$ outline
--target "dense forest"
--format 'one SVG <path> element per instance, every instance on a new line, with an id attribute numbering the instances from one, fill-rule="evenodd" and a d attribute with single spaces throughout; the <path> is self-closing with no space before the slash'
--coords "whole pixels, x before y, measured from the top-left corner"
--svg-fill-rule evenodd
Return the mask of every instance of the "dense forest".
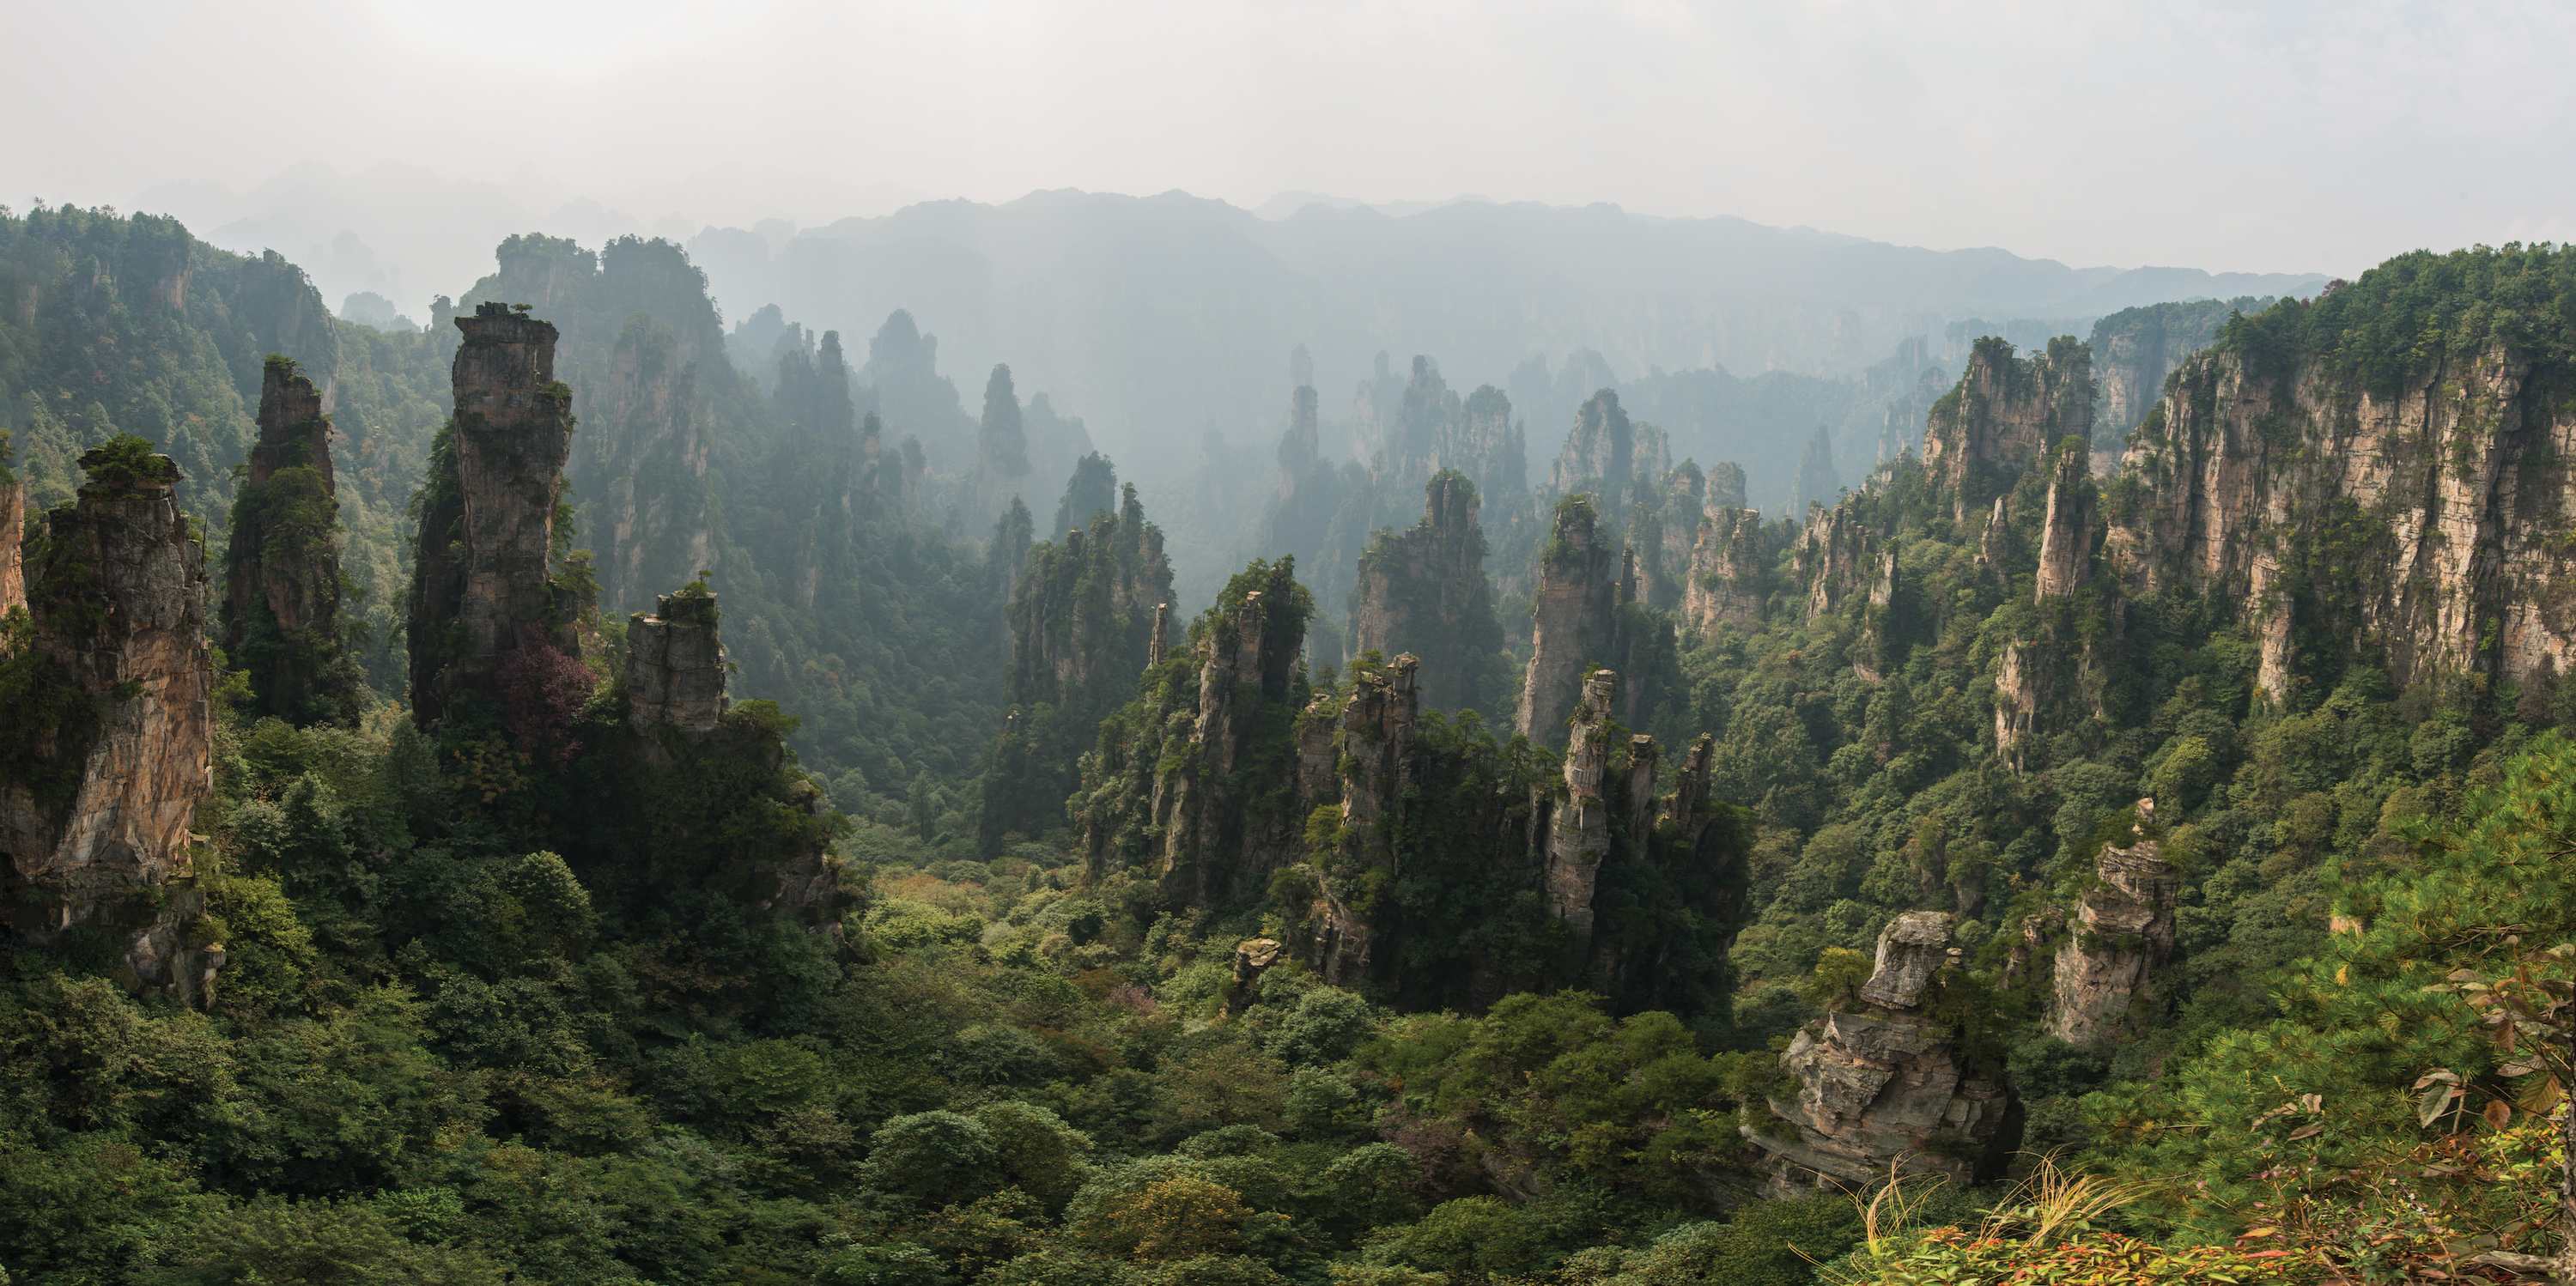
<path id="1" fill-rule="evenodd" d="M 2027 347 L 1988 335 L 1935 381 L 1909 348 L 1868 385 L 1891 444 L 1865 488 L 1827 487 L 1835 431 L 1795 508 L 1763 508 L 1738 461 L 1673 460 L 1670 436 L 1605 386 L 1540 424 L 1494 384 L 1457 392 L 1427 357 L 1361 388 L 1357 461 L 1330 455 L 1303 351 L 1251 557 L 1204 596 L 1178 590 L 1164 525 L 1072 418 L 996 366 L 972 415 L 908 313 L 857 347 L 766 310 L 726 330 L 697 267 L 672 243 L 513 237 L 422 334 L 337 319 L 290 262 L 216 252 L 167 219 L 45 206 L 0 216 L 0 612 L 0 907 L 0 1267 L 14 1283 L 1582 1283 L 2502 1280 L 2558 1254 L 2576 899 L 2560 860 L 2576 835 L 2566 439 L 2576 360 L 2576 255 L 2545 246 L 2408 254 L 2310 298 L 2154 305 Z"/>

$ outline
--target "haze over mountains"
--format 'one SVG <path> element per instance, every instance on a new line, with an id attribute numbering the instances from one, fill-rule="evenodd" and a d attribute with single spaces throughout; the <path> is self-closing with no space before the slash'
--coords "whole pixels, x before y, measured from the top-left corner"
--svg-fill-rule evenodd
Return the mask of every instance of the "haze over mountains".
<path id="1" fill-rule="evenodd" d="M 347 316 L 381 325 L 428 321 L 432 296 L 457 296 L 492 267 L 492 246 L 514 232 L 547 232 L 595 246 L 624 234 L 678 241 L 705 272 L 730 328 L 771 304 L 807 332 L 838 329 L 855 346 L 900 308 L 940 341 L 940 370 L 965 387 L 1004 362 L 1024 389 L 1044 389 L 1130 477 L 1187 505 L 1185 477 L 1263 470 L 1288 412 L 1293 347 L 1310 350 L 1327 456 L 1355 455 L 1351 390 L 1428 355 L 1455 389 L 1507 388 L 1541 475 L 1584 396 L 1614 386 L 1671 435 L 1674 457 L 1744 463 L 1753 505 L 1788 509 L 1810 433 L 1829 429 L 1833 474 L 1852 486 L 1880 460 L 1886 407 L 1931 371 L 1953 380 L 1975 335 L 1998 331 L 2026 346 L 2135 304 L 2316 292 L 2322 273 L 2206 273 L 2195 268 L 2079 268 L 1993 249 L 1930 250 L 1730 219 L 1666 219 L 1613 207 L 1499 203 L 1477 196 L 1365 206 L 1350 198 L 1286 192 L 1254 211 L 1198 196 L 1039 191 L 1003 204 L 921 200 L 892 186 L 838 186 L 780 170 L 710 170 L 602 200 L 571 194 L 532 170 L 496 184 L 391 164 L 349 176 L 310 162 L 240 194 L 211 182 L 151 188 L 136 208 L 171 212 L 231 250 L 286 252 L 335 305 L 365 291 L 385 300 L 340 305 Z"/>

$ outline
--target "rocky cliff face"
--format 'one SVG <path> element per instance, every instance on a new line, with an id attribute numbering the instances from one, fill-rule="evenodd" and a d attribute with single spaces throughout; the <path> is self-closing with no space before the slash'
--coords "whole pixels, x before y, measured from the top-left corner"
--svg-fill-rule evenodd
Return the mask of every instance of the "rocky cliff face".
<path id="1" fill-rule="evenodd" d="M 2108 434 L 2126 435 L 2161 398 L 2165 379 L 2194 353 L 2208 347 L 2233 311 L 2256 311 L 2262 301 L 2246 298 L 2232 301 L 2202 300 L 2157 304 L 2123 310 L 2098 320 L 2091 334 L 2092 365 L 2096 382 L 2095 423 Z"/>
<path id="2" fill-rule="evenodd" d="M 321 391 L 285 357 L 270 357 L 264 369 L 258 432 L 233 509 L 224 598 L 220 613 L 223 646 L 231 663 L 249 674 L 256 712 L 299 723 L 328 722 L 353 724 L 365 701 L 354 665 L 344 660 L 339 613 L 341 590 L 336 493 L 330 445 L 332 430 Z"/>
<path id="3" fill-rule="evenodd" d="M 1723 623 L 1746 629 L 1760 623 L 1768 595 L 1769 564 L 1759 512 L 1734 506 L 1714 510 L 1702 518 L 1690 558 L 1681 604 L 1682 618 L 1705 632 Z"/>
<path id="4" fill-rule="evenodd" d="M 2089 473 L 2089 444 L 2070 438 L 2059 445 L 2049 486 L 2036 577 L 2036 596 L 2041 600 L 2071 596 L 2090 573 L 2097 529 L 2094 519 L 2096 490 Z"/>
<path id="5" fill-rule="evenodd" d="M 2154 801 L 2142 799 L 2125 843 L 2105 846 L 2097 862 L 2095 883 L 2075 900 L 2070 934 L 2057 953 L 2048 1024 L 2049 1033 L 2072 1044 L 2086 1045 L 2118 1028 L 2153 971 L 2167 960 L 2175 944 L 2175 908 L 2181 885 L 2180 874 L 2160 857 L 2160 842 L 2149 835 Z"/>
<path id="6" fill-rule="evenodd" d="M 452 366 L 455 417 L 422 498 L 422 522 L 410 633 L 414 715 L 426 728 L 441 719 L 458 694 L 490 694 L 505 654 L 540 643 L 573 653 L 551 568 L 555 512 L 571 438 L 570 389 L 553 378 L 554 327 L 495 302 L 455 321 L 464 336 Z"/>
<path id="7" fill-rule="evenodd" d="M 1444 470 L 1425 483 L 1426 507 L 1422 521 L 1406 532 L 1383 536 L 1362 555 L 1352 609 L 1352 647 L 1355 654 L 1374 650 L 1387 657 L 1409 652 L 1419 658 L 1418 682 L 1423 701 L 1447 709 L 1497 709 L 1504 693 L 1497 682 L 1503 637 L 1483 564 L 1487 545 L 1477 521 L 1479 498 L 1473 483 L 1455 470 Z"/>
<path id="8" fill-rule="evenodd" d="M 2290 693 L 2304 658 L 2379 655 L 2400 687 L 2444 673 L 2525 677 L 2545 664 L 2564 673 L 2576 638 L 2576 602 L 2567 591 L 2576 556 L 2555 534 L 2576 506 L 2566 460 L 2576 447 L 2576 415 L 2521 351 L 2493 340 L 2472 351 L 2439 358 L 2378 386 L 2334 369 L 2329 356 L 2299 355 L 2267 368 L 2226 344 L 2189 359 L 2163 402 L 2134 433 L 2110 500 L 2105 555 L 2131 593 L 2178 592 L 2212 595 L 2254 627 L 2260 647 L 2259 685 L 2274 702 Z"/>
<path id="9" fill-rule="evenodd" d="M 82 933 L 111 943 L 127 986 L 199 998 L 222 960 L 219 947 L 186 935 L 202 904 L 189 865 L 189 829 L 195 805 L 210 792 L 212 668 L 205 641 L 207 580 L 203 555 L 175 498 L 181 471 L 138 439 L 121 438 L 80 458 L 87 479 L 75 501 L 45 514 L 43 542 L 25 554 L 23 601 L 0 597 L 0 687 L 11 707 L 0 733 L 0 898 L 11 932 L 40 946 L 57 946 Z M 0 544 L 16 546 L 19 528 L 0 531 Z"/>
<path id="10" fill-rule="evenodd" d="M 1933 406 L 1924 441 L 1924 463 L 1936 485 L 1952 496 L 1958 522 L 1985 508 L 2024 468 L 2067 435 L 2090 441 L 2093 392 L 2089 348 L 2069 336 L 2051 340 L 2043 355 L 2018 358 L 2009 342 L 1991 337 L 1977 340 L 1961 382 Z"/>
<path id="11" fill-rule="evenodd" d="M 718 632 L 719 615 L 716 595 L 685 591 L 660 596 L 656 614 L 636 613 L 630 617 L 624 678 L 628 704 L 628 726 L 640 736 L 650 737 L 655 729 L 667 727 L 691 734 L 705 734 L 716 729 L 726 708 L 726 663 Z"/>
<path id="12" fill-rule="evenodd" d="M 12 606 L 23 605 L 26 599 L 21 540 L 28 486 L 22 481 L 0 482 L 0 616 Z"/>
<path id="13" fill-rule="evenodd" d="M 1579 495 L 1557 503 L 1552 537 L 1541 553 L 1540 586 L 1533 605 L 1533 640 L 1516 730 L 1539 741 L 1552 743 L 1582 694 L 1582 667 L 1589 661 L 1615 661 L 1625 569 L 1621 554 L 1601 528 L 1593 504 Z"/>
<path id="14" fill-rule="evenodd" d="M 625 324 L 605 365 L 605 380 L 585 394 L 583 428 L 566 473 L 582 502 L 587 544 L 599 553 L 593 558 L 603 605 L 614 611 L 650 603 L 655 588 L 681 582 L 720 564 L 712 538 L 705 485 L 708 451 L 694 364 L 686 360 L 677 334 L 669 327 L 639 313 Z"/>
<path id="15" fill-rule="evenodd" d="M 1963 1185 L 1995 1178 L 2012 1145 L 2009 1095 L 2000 1083 L 1969 1066 L 1957 1046 L 1955 1028 L 1933 1015 L 1943 971 L 1961 963 L 1962 952 L 1952 940 L 1955 916 L 1937 912 L 1909 912 L 1894 919 L 1880 935 L 1874 972 L 1859 993 L 1860 1009 L 1832 1014 L 1798 1033 L 1780 1064 L 1800 1085 L 1793 1101 L 1771 1100 L 1770 1109 L 1794 1131 L 1787 1138 L 1749 1127 L 1745 1137 L 1770 1154 L 1775 1196 L 1874 1187 L 1886 1181 L 1893 1163 L 1910 1172 L 1936 1174 Z"/>
<path id="16" fill-rule="evenodd" d="M 1381 669 L 1361 671 L 1336 721 L 1309 721 L 1302 741 L 1332 755 L 1338 780 L 1332 783 L 1340 799 L 1340 835 L 1325 878 L 1316 881 L 1319 893 L 1306 949 L 1318 973 L 1337 985 L 1355 986 L 1369 978 L 1374 932 L 1364 911 L 1366 890 L 1396 873 L 1395 831 L 1403 816 L 1406 788 L 1411 781 L 1413 728 L 1418 708 L 1415 658 L 1402 654 Z M 1329 798 L 1320 791 L 1308 791 L 1312 797 Z"/>

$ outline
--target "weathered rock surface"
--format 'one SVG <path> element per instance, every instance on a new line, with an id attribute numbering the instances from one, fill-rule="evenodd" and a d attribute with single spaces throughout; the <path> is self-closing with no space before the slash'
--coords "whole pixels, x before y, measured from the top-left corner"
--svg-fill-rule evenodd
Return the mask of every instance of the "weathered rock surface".
<path id="1" fill-rule="evenodd" d="M 1568 925 L 1578 942 L 1578 953 L 1587 952 L 1594 925 L 1593 897 L 1601 863 L 1610 855 L 1612 803 L 1604 797 L 1612 749 L 1608 729 L 1618 684 L 1616 673 L 1601 669 L 1583 678 L 1582 696 L 1574 714 L 1562 770 L 1564 795 L 1551 812 L 1545 842 L 1545 897 L 1551 914 Z"/>
<path id="2" fill-rule="evenodd" d="M 718 602 L 714 594 L 684 592 L 660 596 L 656 614 L 634 613 L 629 621 L 625 675 L 630 730 L 649 738 L 657 728 L 667 727 L 697 735 L 715 730 L 726 708 L 726 662 L 718 631 Z"/>
<path id="3" fill-rule="evenodd" d="M 2160 857 L 2160 844 L 2145 828 L 2145 819 L 2152 818 L 2153 800 L 2142 800 L 2137 808 L 2141 819 L 2124 844 L 2105 846 L 2096 864 L 2097 881 L 2076 900 L 2071 933 L 2057 954 L 2048 1031 L 2068 1043 L 2087 1044 L 2117 1028 L 2153 971 L 2169 958 L 2176 937 L 2175 907 L 2181 886 L 2180 874 Z"/>
<path id="4" fill-rule="evenodd" d="M 4 616 L 10 607 L 23 605 L 26 597 L 23 570 L 22 538 L 27 490 L 25 482 L 0 482 L 0 616 Z"/>
<path id="5" fill-rule="evenodd" d="M 498 303 L 484 303 L 473 316 L 454 319 L 465 336 L 452 363 L 455 414 L 448 452 L 434 462 L 425 495 L 410 633 L 414 717 L 426 727 L 442 719 L 453 697 L 468 690 L 489 694 L 502 659 L 533 632 L 566 653 L 575 652 L 550 571 L 555 510 L 571 438 L 570 389 L 552 378 L 556 328 Z"/>
<path id="6" fill-rule="evenodd" d="M 2300 642 L 2384 652 L 2390 680 L 2402 687 L 2442 673 L 2530 674 L 2546 659 L 2563 674 L 2576 653 L 2576 552 L 2555 534 L 2576 506 L 2576 480 L 2565 463 L 2576 448 L 2576 409 L 2533 379 L 2531 358 L 2499 341 L 2457 358 L 2438 358 L 2387 390 L 2335 372 L 2326 358 L 2302 357 L 2276 372 L 2252 370 L 2242 354 L 2222 346 L 2187 360 L 2164 401 L 2133 434 L 2121 471 L 2136 481 L 2112 508 L 2104 555 L 2132 593 L 2181 592 L 2215 596 L 2256 627 L 2260 652 L 2258 682 L 2275 701 L 2288 691 Z"/>
<path id="7" fill-rule="evenodd" d="M 2012 344 L 1996 337 L 1977 340 L 1960 383 L 1933 406 L 1924 441 L 1924 464 L 1937 485 L 1952 496 L 1957 520 L 1962 522 L 2065 436 L 2090 440 L 2093 391 L 2089 347 L 2067 336 L 2052 340 L 2043 354 L 2030 358 L 2016 358 Z"/>
<path id="8" fill-rule="evenodd" d="M 2201 300 L 2156 304 L 2127 309 L 2103 318 L 2095 324 L 2090 340 L 2096 389 L 2096 421 L 2107 431 L 2123 435 L 2132 430 L 2161 398 L 2165 379 L 2193 354 L 2210 346 L 2231 313 L 2240 308 L 2254 312 L 2257 300 L 2241 299 L 2233 301 Z"/>
<path id="9" fill-rule="evenodd" d="M 358 674 L 342 658 L 337 506 L 330 442 L 332 431 L 322 392 L 289 360 L 272 356 L 264 367 L 258 433 L 234 507 L 221 619 L 222 641 L 229 661 L 249 674 L 256 712 L 297 722 L 354 723 L 362 704 Z"/>
<path id="10" fill-rule="evenodd" d="M 1798 1034 L 1780 1063 L 1801 1085 L 1794 1101 L 1771 1100 L 1769 1108 L 1795 1131 L 1785 1138 L 1748 1127 L 1745 1137 L 1770 1154 L 1775 1195 L 1871 1187 L 1886 1182 L 1893 1164 L 1906 1171 L 1941 1175 L 1963 1185 L 1994 1176 L 2004 1158 L 1992 1155 L 2008 1145 L 2009 1094 L 2001 1084 L 1967 1066 L 1955 1043 L 1955 1031 L 1929 1013 L 1939 988 L 1939 972 L 1960 959 L 1951 937 L 1955 917 L 1938 911 L 1902 914 L 1881 932 L 1874 974 L 1862 988 L 1863 1011 L 1832 1014 Z"/>
<path id="11" fill-rule="evenodd" d="M 1739 507 L 1718 508 L 1703 516 L 1691 554 L 1681 605 L 1683 619 L 1706 631 L 1724 623 L 1746 629 L 1760 623 L 1768 596 L 1769 562 L 1763 539 L 1760 512 Z"/>
<path id="12" fill-rule="evenodd" d="M 2041 601 L 2072 595 L 2089 575 L 2096 529 L 2094 522 L 2095 490 L 2089 467 L 2089 449 L 2083 441 L 2062 442 L 2057 450 L 2054 474 L 2049 485 L 2036 580 L 2036 595 Z"/>
<path id="13" fill-rule="evenodd" d="M 1600 529 L 1594 505 L 1579 495 L 1559 501 L 1554 514 L 1553 537 L 1542 552 L 1539 590 L 1533 605 L 1533 642 L 1516 729 L 1522 734 L 1551 744 L 1582 696 L 1582 667 L 1589 661 L 1615 661 L 1624 566 L 1620 553 Z"/>
<path id="14" fill-rule="evenodd" d="M 203 905 L 190 872 L 189 829 L 195 807 L 211 790 L 211 662 L 205 641 L 207 580 L 203 553 L 175 499 L 181 471 L 166 455 L 112 459 L 94 449 L 79 461 L 90 477 L 74 502 L 46 513 L 47 542 L 24 566 L 23 625 L 0 637 L 0 660 L 45 708 L 14 710 L 0 739 L 0 905 L 12 933 L 38 945 L 54 945 L 78 929 L 105 933 L 115 944 L 128 987 L 157 989 L 187 1000 L 201 997 L 222 957 L 214 944 L 187 941 L 184 931 Z M 0 616 L 20 604 L 0 597 Z M 16 546 L 14 524 L 0 542 Z"/>
<path id="15" fill-rule="evenodd" d="M 1443 470 L 1425 484 L 1426 506 L 1422 521 L 1403 533 L 1386 535 L 1362 555 L 1352 617 L 1353 652 L 1410 653 L 1418 657 L 1421 699 L 1443 709 L 1490 708 L 1505 692 L 1485 690 L 1504 640 L 1484 567 L 1486 541 L 1477 521 L 1479 497 L 1472 481 L 1454 470 Z"/>

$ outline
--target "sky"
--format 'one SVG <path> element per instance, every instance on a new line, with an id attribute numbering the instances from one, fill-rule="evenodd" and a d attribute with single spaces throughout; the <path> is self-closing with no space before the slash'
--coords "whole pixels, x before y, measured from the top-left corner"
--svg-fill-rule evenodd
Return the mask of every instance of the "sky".
<path id="1" fill-rule="evenodd" d="M 1000 202 L 1043 187 L 1146 194 L 1179 189 L 1254 209 L 1285 189 L 1389 202 L 1470 194 L 1672 216 L 1726 215 L 1940 249 L 1988 245 L 2071 264 L 2350 273 L 2403 249 L 2576 238 L 2576 84 L 2562 64 L 2576 44 L 2576 6 L 2537 3 L 2407 4 L 1724 3 L 1485 0 L 808 3 L 790 0 L 558 2 L 94 3 L 0 0 L 20 124 L 0 141 L 0 199 L 119 205 L 181 181 L 244 191 L 301 162 L 354 172 L 387 163 L 600 201 L 672 225 L 782 217 L 810 225 L 928 197 Z"/>

